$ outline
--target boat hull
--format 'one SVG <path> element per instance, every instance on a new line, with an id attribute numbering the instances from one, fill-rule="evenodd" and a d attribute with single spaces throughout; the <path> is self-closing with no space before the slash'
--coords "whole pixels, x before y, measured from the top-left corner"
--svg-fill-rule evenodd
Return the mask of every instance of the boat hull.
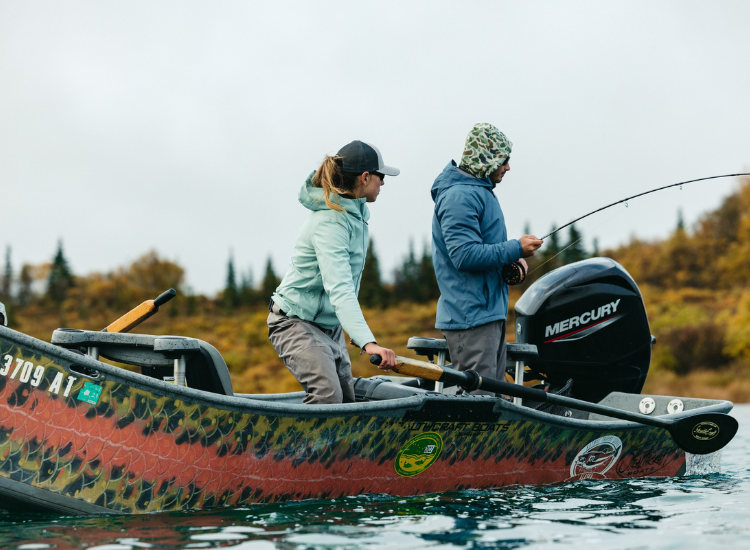
<path id="1" fill-rule="evenodd" d="M 619 479 L 648 476 L 673 476 L 684 472 L 686 457 L 665 430 L 624 422 L 597 422 L 561 418 L 518 407 L 500 399 L 423 394 L 393 401 L 326 406 L 308 406 L 216 395 L 177 386 L 117 368 L 0 327 L 0 498 L 69 513 L 121 513 L 132 514 L 377 493 L 404 495 L 502 487 L 515 484 L 541 485 L 577 479 Z"/>

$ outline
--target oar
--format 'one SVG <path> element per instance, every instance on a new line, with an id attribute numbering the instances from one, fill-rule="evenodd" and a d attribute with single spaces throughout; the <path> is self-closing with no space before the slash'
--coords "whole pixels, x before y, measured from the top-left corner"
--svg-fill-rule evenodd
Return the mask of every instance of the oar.
<path id="1" fill-rule="evenodd" d="M 177 292 L 173 289 L 169 289 L 153 300 L 147 300 L 106 327 L 103 332 L 123 333 L 129 331 L 156 313 L 161 305 L 163 305 L 176 296 Z"/>
<path id="2" fill-rule="evenodd" d="M 601 414 L 613 418 L 630 421 L 667 430 L 677 445 L 685 451 L 695 454 L 708 454 L 719 450 L 731 441 L 738 429 L 738 423 L 736 419 L 725 414 L 715 413 L 699 413 L 686 417 L 673 419 L 661 417 L 652 417 L 641 414 L 548 393 L 542 390 L 482 377 L 473 371 L 460 371 L 426 362 L 397 356 L 397 365 L 393 370 L 398 373 L 436 381 L 447 382 L 460 386 L 469 391 L 480 389 L 515 397 L 554 404 L 577 410 Z M 381 361 L 380 355 L 371 355 L 370 362 L 378 366 Z"/>

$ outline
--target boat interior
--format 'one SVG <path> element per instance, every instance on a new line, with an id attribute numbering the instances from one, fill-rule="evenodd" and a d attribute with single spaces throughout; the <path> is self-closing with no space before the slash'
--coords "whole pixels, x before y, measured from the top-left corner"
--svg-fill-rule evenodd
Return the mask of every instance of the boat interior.
<path id="1" fill-rule="evenodd" d="M 231 379 L 225 361 L 216 348 L 204 341 L 191 337 L 117 333 L 61 328 L 54 331 L 50 343 L 98 360 L 102 357 L 115 362 L 140 367 L 141 375 L 158 380 L 173 381 L 177 368 L 183 368 L 187 387 L 221 395 L 264 401 L 301 405 L 305 391 L 275 394 L 235 394 L 232 389 Z M 461 388 L 418 378 L 379 375 L 369 378 L 356 378 L 355 383 L 355 395 L 358 402 L 382 401 L 403 398 L 421 394 L 466 395 Z M 602 400 L 599 404 L 656 416 L 676 413 L 718 404 L 715 400 L 621 393 L 613 392 Z M 411 337 L 406 346 L 417 355 L 441 367 L 449 366 L 450 357 L 447 342 L 441 338 Z M 507 361 L 509 377 L 516 383 L 523 384 L 525 365 L 537 356 L 536 345 L 507 343 Z M 513 398 L 513 403 L 553 415 L 592 420 L 611 420 L 604 416 Z M 562 395 L 569 395 L 571 380 L 566 386 L 549 390 Z M 93 370 L 82 367 L 82 374 L 94 379 L 98 376 Z"/>

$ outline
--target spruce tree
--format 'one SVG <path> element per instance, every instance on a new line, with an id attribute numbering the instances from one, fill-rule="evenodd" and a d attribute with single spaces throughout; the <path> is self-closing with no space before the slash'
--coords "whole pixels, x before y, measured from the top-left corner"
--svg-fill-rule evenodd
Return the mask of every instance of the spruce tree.
<path id="1" fill-rule="evenodd" d="M 554 233 L 545 240 L 545 244 L 543 250 L 539 253 L 540 257 L 540 266 L 537 268 L 539 276 L 553 270 L 562 265 L 562 260 L 559 254 L 561 249 L 559 244 L 558 233 Z M 552 230 L 556 229 L 556 224 L 553 223 Z"/>
<path id="2" fill-rule="evenodd" d="M 12 288 L 13 274 L 11 262 L 11 246 L 6 246 L 5 262 L 5 266 L 1 281 L 0 282 L 0 297 L 7 302 L 10 302 L 12 295 Z"/>
<path id="3" fill-rule="evenodd" d="M 434 269 L 430 247 L 425 243 L 423 250 L 423 254 L 419 266 L 419 273 L 418 277 L 419 289 L 419 301 L 425 303 L 439 298 L 440 293 Z"/>
<path id="4" fill-rule="evenodd" d="M 413 241 L 410 239 L 409 248 L 409 252 L 401 267 L 395 271 L 394 278 L 394 296 L 397 301 L 409 301 L 414 302 L 419 301 L 419 280 L 420 266 L 415 257 Z"/>
<path id="5" fill-rule="evenodd" d="M 280 278 L 277 277 L 273 269 L 271 257 L 268 257 L 265 275 L 262 282 L 261 289 L 261 297 L 263 301 L 269 301 L 281 282 Z"/>
<path id="6" fill-rule="evenodd" d="M 369 243 L 362 275 L 358 297 L 360 304 L 366 307 L 382 307 L 386 305 L 386 293 L 380 276 L 379 263 L 374 247 L 374 242 L 371 237 Z"/>
<path id="7" fill-rule="evenodd" d="M 576 229 L 574 224 L 569 227 L 569 239 L 565 249 L 561 255 L 564 263 L 566 264 L 580 261 L 588 257 L 588 255 L 583 245 L 581 233 Z"/>
<path id="8" fill-rule="evenodd" d="M 591 257 L 598 257 L 599 255 L 599 249 L 598 238 L 594 238 L 593 241 L 593 249 L 591 255 Z"/>
<path id="9" fill-rule="evenodd" d="M 69 289 L 74 285 L 74 279 L 67 260 L 64 255 L 62 243 L 61 239 L 58 243 L 58 248 L 51 266 L 48 280 L 47 293 L 52 302 L 59 305 L 63 302 Z"/>
<path id="10" fill-rule="evenodd" d="M 239 299 L 239 295 L 236 280 L 233 257 L 230 253 L 230 255 L 227 267 L 227 273 L 226 284 L 223 293 L 223 304 L 228 309 L 233 309 L 238 305 Z"/>
<path id="11" fill-rule="evenodd" d="M 32 275 L 32 268 L 29 264 L 24 264 L 21 269 L 19 277 L 19 288 L 17 300 L 20 305 L 27 305 L 30 303 L 33 296 L 32 291 L 33 276 Z"/>
<path id="12" fill-rule="evenodd" d="M 252 268 L 248 268 L 246 274 L 242 275 L 239 292 L 239 298 L 240 304 L 251 306 L 257 303 L 258 294 L 255 290 L 254 285 L 254 278 Z"/>

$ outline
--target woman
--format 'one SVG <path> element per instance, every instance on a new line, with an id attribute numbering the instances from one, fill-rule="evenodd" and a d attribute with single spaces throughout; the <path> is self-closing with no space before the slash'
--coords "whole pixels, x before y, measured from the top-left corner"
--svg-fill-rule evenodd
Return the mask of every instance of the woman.
<path id="1" fill-rule="evenodd" d="M 369 239 L 367 222 L 370 213 L 365 203 L 376 201 L 386 175 L 397 176 L 400 170 L 384 165 L 378 148 L 360 141 L 353 141 L 339 150 L 336 156 L 327 156 L 318 170 L 310 175 L 299 193 L 299 201 L 313 213 L 302 227 L 294 249 L 289 269 L 269 304 L 268 326 L 271 343 L 290 371 L 306 391 L 304 404 L 324 404 L 353 402 L 355 398 L 351 366 L 342 329 L 346 331 L 354 344 L 370 355 L 378 354 L 383 358 L 380 367 L 387 370 L 396 365 L 395 352 L 378 345 L 364 318 L 357 299 Z"/>

